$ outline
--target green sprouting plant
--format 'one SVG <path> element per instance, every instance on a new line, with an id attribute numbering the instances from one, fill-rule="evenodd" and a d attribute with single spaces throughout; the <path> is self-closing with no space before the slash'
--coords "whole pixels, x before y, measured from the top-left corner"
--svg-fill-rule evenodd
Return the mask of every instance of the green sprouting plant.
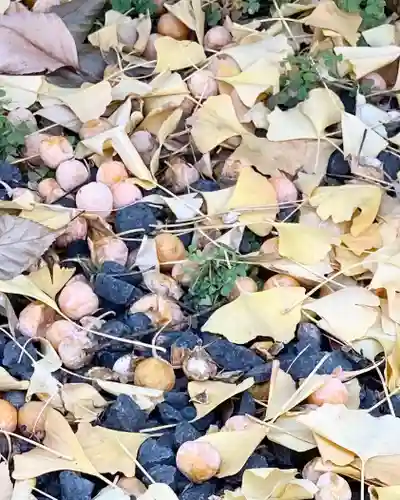
<path id="1" fill-rule="evenodd" d="M 335 55 L 333 51 L 326 51 L 319 53 L 315 61 L 308 55 L 293 55 L 289 56 L 281 63 L 285 71 L 281 78 L 280 85 L 281 91 L 273 97 L 277 105 L 285 105 L 289 107 L 295 106 L 299 102 L 304 101 L 308 96 L 310 91 L 315 88 L 321 86 L 321 76 L 318 71 L 317 65 L 321 65 L 328 72 L 330 76 L 337 78 L 337 65 L 343 57 Z"/>
<path id="2" fill-rule="evenodd" d="M 4 110 L 1 105 L 1 101 L 5 99 L 5 93 L 0 88 L 0 162 L 7 160 L 11 161 L 17 157 L 22 146 L 24 146 L 24 138 L 30 131 L 28 127 L 24 124 L 21 124 L 15 127 L 7 118 Z"/>
<path id="3" fill-rule="evenodd" d="M 155 14 L 157 7 L 155 3 L 151 0 L 111 0 L 112 9 L 121 13 L 125 13 L 129 11 L 135 14 L 146 14 L 148 11 L 151 15 Z"/>
<path id="4" fill-rule="evenodd" d="M 362 26 L 363 29 L 373 28 L 381 24 L 386 19 L 384 8 L 385 10 L 386 0 L 338 0 L 338 5 L 341 9 L 351 13 L 359 13 L 363 19 Z"/>
<path id="5" fill-rule="evenodd" d="M 257 13 L 260 9 L 261 5 L 259 0 L 247 0 L 243 2 L 243 13 L 250 14 L 248 15 L 253 15 Z"/>
<path id="6" fill-rule="evenodd" d="M 222 17 L 221 9 L 217 6 L 215 4 L 211 4 L 206 7 L 205 11 L 206 21 L 207 25 L 211 27 L 215 26 L 221 21 Z"/>
<path id="7" fill-rule="evenodd" d="M 192 284 L 189 290 L 192 304 L 196 307 L 214 305 L 231 292 L 237 278 L 246 275 L 250 265 L 238 261 L 238 258 L 234 251 L 226 247 L 222 248 L 218 247 L 211 251 L 203 252 L 192 246 L 189 249 L 189 260 L 198 264 L 198 269 L 193 271 Z"/>

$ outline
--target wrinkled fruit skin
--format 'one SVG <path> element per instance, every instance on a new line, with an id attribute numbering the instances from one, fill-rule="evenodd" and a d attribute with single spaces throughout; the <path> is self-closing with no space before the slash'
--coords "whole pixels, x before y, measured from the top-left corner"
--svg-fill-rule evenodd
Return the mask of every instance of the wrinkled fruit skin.
<path id="1" fill-rule="evenodd" d="M 139 363 L 135 370 L 134 379 L 135 385 L 167 391 L 172 390 L 175 384 L 175 374 L 171 365 L 164 361 L 154 358 L 148 358 Z"/>
<path id="2" fill-rule="evenodd" d="M 179 448 L 176 457 L 176 462 L 178 469 L 194 483 L 202 483 L 212 478 L 217 474 L 221 464 L 221 458 L 217 450 L 207 442 L 188 441 Z"/>

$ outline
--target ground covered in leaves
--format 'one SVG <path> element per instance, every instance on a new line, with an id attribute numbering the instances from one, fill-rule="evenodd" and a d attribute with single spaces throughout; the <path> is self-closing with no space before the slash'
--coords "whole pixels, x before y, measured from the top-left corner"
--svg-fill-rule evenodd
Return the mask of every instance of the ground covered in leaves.
<path id="1" fill-rule="evenodd" d="M 400 499 L 400 204 L 399 25 L 396 2 L 373 0 L 301 0 L 291 3 L 250 0 L 111 0 L 25 0 L 0 0 L 0 394 L 0 500 L 266 500 L 285 499 L 348 500 L 353 499 L 396 500 Z"/>

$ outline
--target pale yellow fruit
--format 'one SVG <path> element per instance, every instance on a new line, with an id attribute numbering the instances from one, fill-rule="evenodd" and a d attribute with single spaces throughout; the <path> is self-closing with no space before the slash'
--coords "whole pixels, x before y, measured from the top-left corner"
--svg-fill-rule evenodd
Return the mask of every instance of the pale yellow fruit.
<path id="1" fill-rule="evenodd" d="M 12 404 L 5 400 L 0 399 L 0 429 L 9 432 L 14 432 L 17 426 L 18 413 L 16 409 Z"/>
<path id="2" fill-rule="evenodd" d="M 157 358 L 147 358 L 139 363 L 136 368 L 134 374 L 134 384 L 139 386 L 167 391 L 171 391 L 175 384 L 175 374 L 171 365 L 165 361 Z"/>
<path id="3" fill-rule="evenodd" d="M 157 32 L 161 35 L 168 36 L 177 40 L 184 40 L 188 38 L 190 29 L 176 17 L 169 13 L 164 13 L 159 19 L 157 25 Z"/>

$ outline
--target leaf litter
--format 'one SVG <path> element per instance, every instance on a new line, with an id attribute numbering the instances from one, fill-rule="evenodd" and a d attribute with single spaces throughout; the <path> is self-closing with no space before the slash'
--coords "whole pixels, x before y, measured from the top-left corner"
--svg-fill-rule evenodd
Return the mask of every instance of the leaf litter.
<path id="1" fill-rule="evenodd" d="M 0 1 L 0 311 L 5 320 L 0 327 L 0 448 L 4 498 L 77 498 L 86 487 L 92 499 L 190 500 L 349 499 L 395 500 L 399 495 L 399 447 L 397 441 L 400 414 L 399 297 L 399 87 L 398 4 L 323 0 L 310 4 L 249 1 L 157 0 Z"/>

